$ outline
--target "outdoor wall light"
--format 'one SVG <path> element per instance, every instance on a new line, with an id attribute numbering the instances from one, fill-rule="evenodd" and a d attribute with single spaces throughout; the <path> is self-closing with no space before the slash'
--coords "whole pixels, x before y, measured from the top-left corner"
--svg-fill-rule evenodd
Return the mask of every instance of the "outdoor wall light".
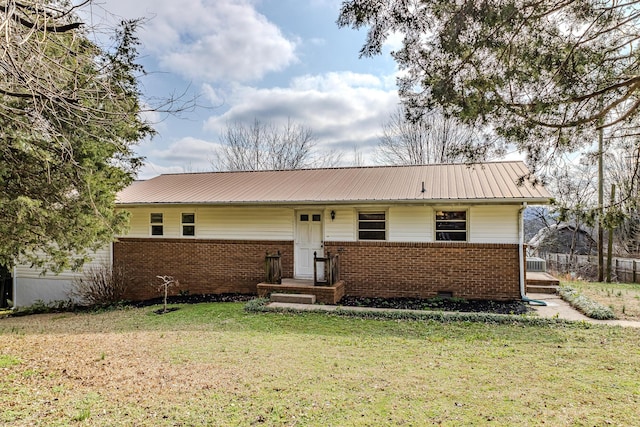
<path id="1" fill-rule="evenodd" d="M 331 218 L 332 222 L 335 218 L 336 214 L 334 210 L 333 209 L 330 213 Z"/>

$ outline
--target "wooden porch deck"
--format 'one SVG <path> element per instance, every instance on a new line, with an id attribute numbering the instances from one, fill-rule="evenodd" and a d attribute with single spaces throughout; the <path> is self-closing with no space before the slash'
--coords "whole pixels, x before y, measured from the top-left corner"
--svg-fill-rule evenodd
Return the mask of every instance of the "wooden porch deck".
<path id="1" fill-rule="evenodd" d="M 526 293 L 546 293 L 553 294 L 557 293 L 559 285 L 559 280 L 551 275 L 545 272 L 541 272 L 527 271 L 525 280 L 526 284 Z"/>
<path id="2" fill-rule="evenodd" d="M 281 284 L 258 283 L 257 288 L 258 297 L 267 297 L 272 293 L 310 294 L 316 296 L 316 301 L 320 303 L 329 304 L 337 304 L 345 293 L 345 286 L 344 281 L 340 280 L 332 286 L 314 286 L 312 279 L 307 280 L 288 278 L 283 278 Z"/>

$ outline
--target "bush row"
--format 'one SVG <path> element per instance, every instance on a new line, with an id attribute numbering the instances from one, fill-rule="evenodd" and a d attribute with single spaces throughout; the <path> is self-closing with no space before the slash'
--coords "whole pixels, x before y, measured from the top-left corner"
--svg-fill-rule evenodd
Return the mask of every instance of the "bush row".
<path id="1" fill-rule="evenodd" d="M 302 310 L 288 307 L 268 307 L 269 300 L 265 298 L 259 298 L 249 301 L 245 306 L 245 311 L 254 313 L 265 312 L 288 313 L 307 313 L 311 312 L 346 317 L 353 317 L 369 319 L 433 321 L 442 323 L 459 322 L 478 322 L 490 324 L 501 324 L 531 326 L 566 326 L 590 328 L 595 325 L 582 321 L 572 321 L 556 318 L 544 318 L 535 316 L 469 312 L 418 311 L 400 310 L 369 310 L 363 311 L 340 307 L 332 311 L 311 308 Z"/>
<path id="2" fill-rule="evenodd" d="M 569 286 L 563 285 L 559 289 L 560 296 L 572 306 L 590 318 L 601 320 L 605 320 L 616 319 L 616 317 L 611 309 L 596 302 L 585 296 L 575 289 Z"/>

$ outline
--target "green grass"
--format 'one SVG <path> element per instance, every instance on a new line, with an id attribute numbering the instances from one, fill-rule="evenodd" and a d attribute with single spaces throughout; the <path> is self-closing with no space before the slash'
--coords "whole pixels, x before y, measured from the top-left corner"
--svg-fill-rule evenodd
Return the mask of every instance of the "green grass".
<path id="1" fill-rule="evenodd" d="M 11 356 L 0 354 L 0 369 L 2 368 L 6 368 L 11 367 L 11 366 L 20 364 L 20 361 L 16 358 Z"/>
<path id="2" fill-rule="evenodd" d="M 614 283 L 572 281 L 563 283 L 575 289 L 579 292 L 592 300 L 597 302 L 602 305 L 611 309 L 616 317 L 620 319 L 640 321 L 640 284 Z"/>
<path id="3" fill-rule="evenodd" d="M 640 365 L 632 362 L 640 357 L 640 338 L 637 330 L 600 326 L 556 324 L 541 326 L 506 324 L 367 319 L 320 314 L 246 313 L 240 303 L 184 305 L 177 311 L 162 315 L 153 314 L 154 307 L 89 314 L 27 316 L 0 320 L 0 338 L 3 357 L 22 362 L 5 366 L 0 371 L 0 425 L 175 425 L 360 426 L 383 425 L 634 425 L 640 400 Z"/>

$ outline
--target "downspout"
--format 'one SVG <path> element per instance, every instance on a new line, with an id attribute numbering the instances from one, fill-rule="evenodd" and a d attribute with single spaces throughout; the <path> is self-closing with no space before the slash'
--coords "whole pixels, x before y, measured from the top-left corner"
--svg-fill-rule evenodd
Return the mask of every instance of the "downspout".
<path id="1" fill-rule="evenodd" d="M 525 201 L 522 206 L 518 212 L 519 243 L 518 245 L 519 253 L 519 277 L 520 293 L 522 301 L 527 302 L 532 305 L 547 306 L 545 301 L 527 298 L 525 289 L 526 287 L 525 269 L 526 261 L 524 255 L 524 222 L 523 213 L 527 206 Z"/>

